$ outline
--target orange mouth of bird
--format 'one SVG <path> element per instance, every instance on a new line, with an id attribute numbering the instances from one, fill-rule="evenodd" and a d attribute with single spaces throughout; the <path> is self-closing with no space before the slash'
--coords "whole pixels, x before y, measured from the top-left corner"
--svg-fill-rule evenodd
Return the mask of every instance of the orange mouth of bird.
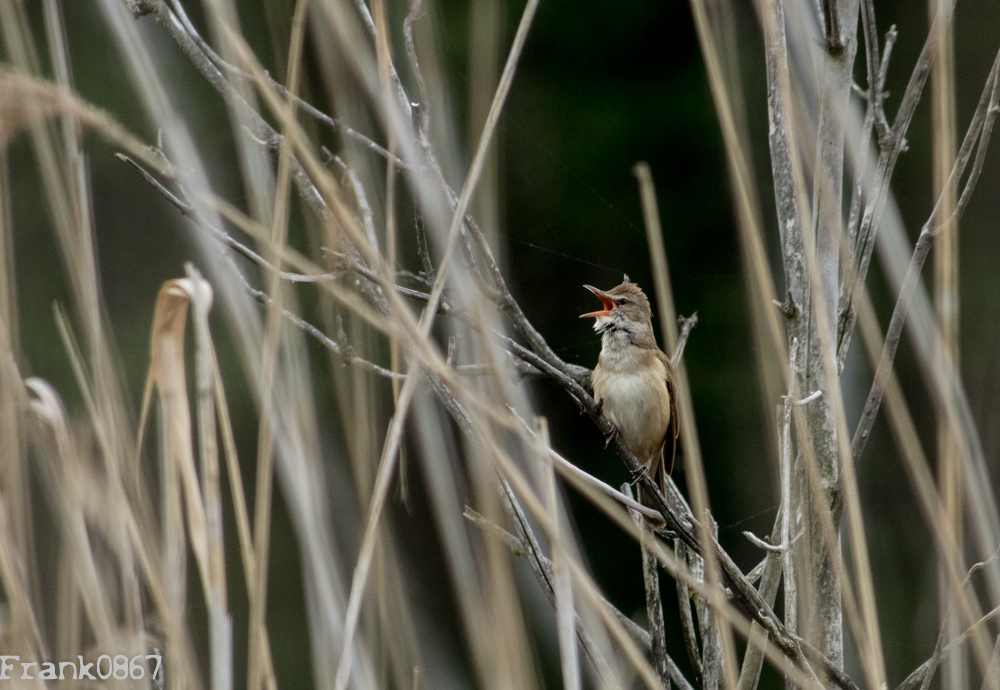
<path id="1" fill-rule="evenodd" d="M 584 314 L 581 315 L 580 318 L 610 316 L 615 309 L 615 305 L 611 298 L 607 297 L 604 292 L 590 285 L 584 285 L 584 287 L 596 295 L 602 302 L 605 308 L 602 310 Z"/>

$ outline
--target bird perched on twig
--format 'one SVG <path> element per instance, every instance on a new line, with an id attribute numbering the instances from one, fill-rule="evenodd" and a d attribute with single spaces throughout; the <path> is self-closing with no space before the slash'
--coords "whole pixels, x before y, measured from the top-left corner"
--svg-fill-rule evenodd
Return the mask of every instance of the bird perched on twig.
<path id="1" fill-rule="evenodd" d="M 664 491 L 667 476 L 672 472 L 680 421 L 677 415 L 673 366 L 669 358 L 657 345 L 651 322 L 652 314 L 648 298 L 639 287 L 626 277 L 623 283 L 607 291 L 603 291 L 589 285 L 584 285 L 602 301 L 605 309 L 581 315 L 581 318 L 595 317 L 594 330 L 602 337 L 602 350 L 592 376 L 594 397 L 625 443 L 645 466 L 657 486 Z M 640 486 L 639 497 L 642 504 L 656 508 Z"/>

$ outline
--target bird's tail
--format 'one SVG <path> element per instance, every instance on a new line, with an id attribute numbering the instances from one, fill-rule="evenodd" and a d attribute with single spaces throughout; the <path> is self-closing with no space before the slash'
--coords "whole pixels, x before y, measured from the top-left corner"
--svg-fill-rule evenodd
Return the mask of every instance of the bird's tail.
<path id="1" fill-rule="evenodd" d="M 663 455 L 659 457 L 654 457 L 651 462 L 650 472 L 650 476 L 662 495 L 665 495 L 666 489 L 667 469 L 665 465 Z M 641 504 L 651 509 L 658 510 L 657 502 L 644 486 L 640 483 L 638 487 L 638 497 Z"/>

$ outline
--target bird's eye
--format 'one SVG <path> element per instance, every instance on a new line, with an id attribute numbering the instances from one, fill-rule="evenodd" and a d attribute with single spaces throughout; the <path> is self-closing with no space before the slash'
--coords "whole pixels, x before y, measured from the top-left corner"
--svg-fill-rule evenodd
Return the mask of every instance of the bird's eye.
<path id="1" fill-rule="evenodd" d="M 618 302 L 619 305 L 623 305 L 628 303 L 628 299 L 624 297 L 623 297 L 619 299 Z"/>

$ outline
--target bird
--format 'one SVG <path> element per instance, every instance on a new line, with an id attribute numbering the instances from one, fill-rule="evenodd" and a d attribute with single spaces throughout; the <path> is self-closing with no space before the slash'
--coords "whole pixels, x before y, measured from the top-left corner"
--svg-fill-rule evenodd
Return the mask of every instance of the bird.
<path id="1" fill-rule="evenodd" d="M 652 314 L 649 300 L 639 286 L 631 282 L 626 275 L 623 283 L 605 292 L 588 284 L 583 286 L 602 301 L 604 309 L 584 314 L 579 318 L 595 318 L 593 329 L 601 336 L 602 348 L 591 378 L 594 398 L 621 438 L 644 467 L 662 493 L 673 467 L 679 432 L 679 420 L 676 403 L 674 370 L 669 358 L 657 345 L 652 325 Z M 639 485 L 639 499 L 644 506 L 655 508 L 652 497 Z"/>

